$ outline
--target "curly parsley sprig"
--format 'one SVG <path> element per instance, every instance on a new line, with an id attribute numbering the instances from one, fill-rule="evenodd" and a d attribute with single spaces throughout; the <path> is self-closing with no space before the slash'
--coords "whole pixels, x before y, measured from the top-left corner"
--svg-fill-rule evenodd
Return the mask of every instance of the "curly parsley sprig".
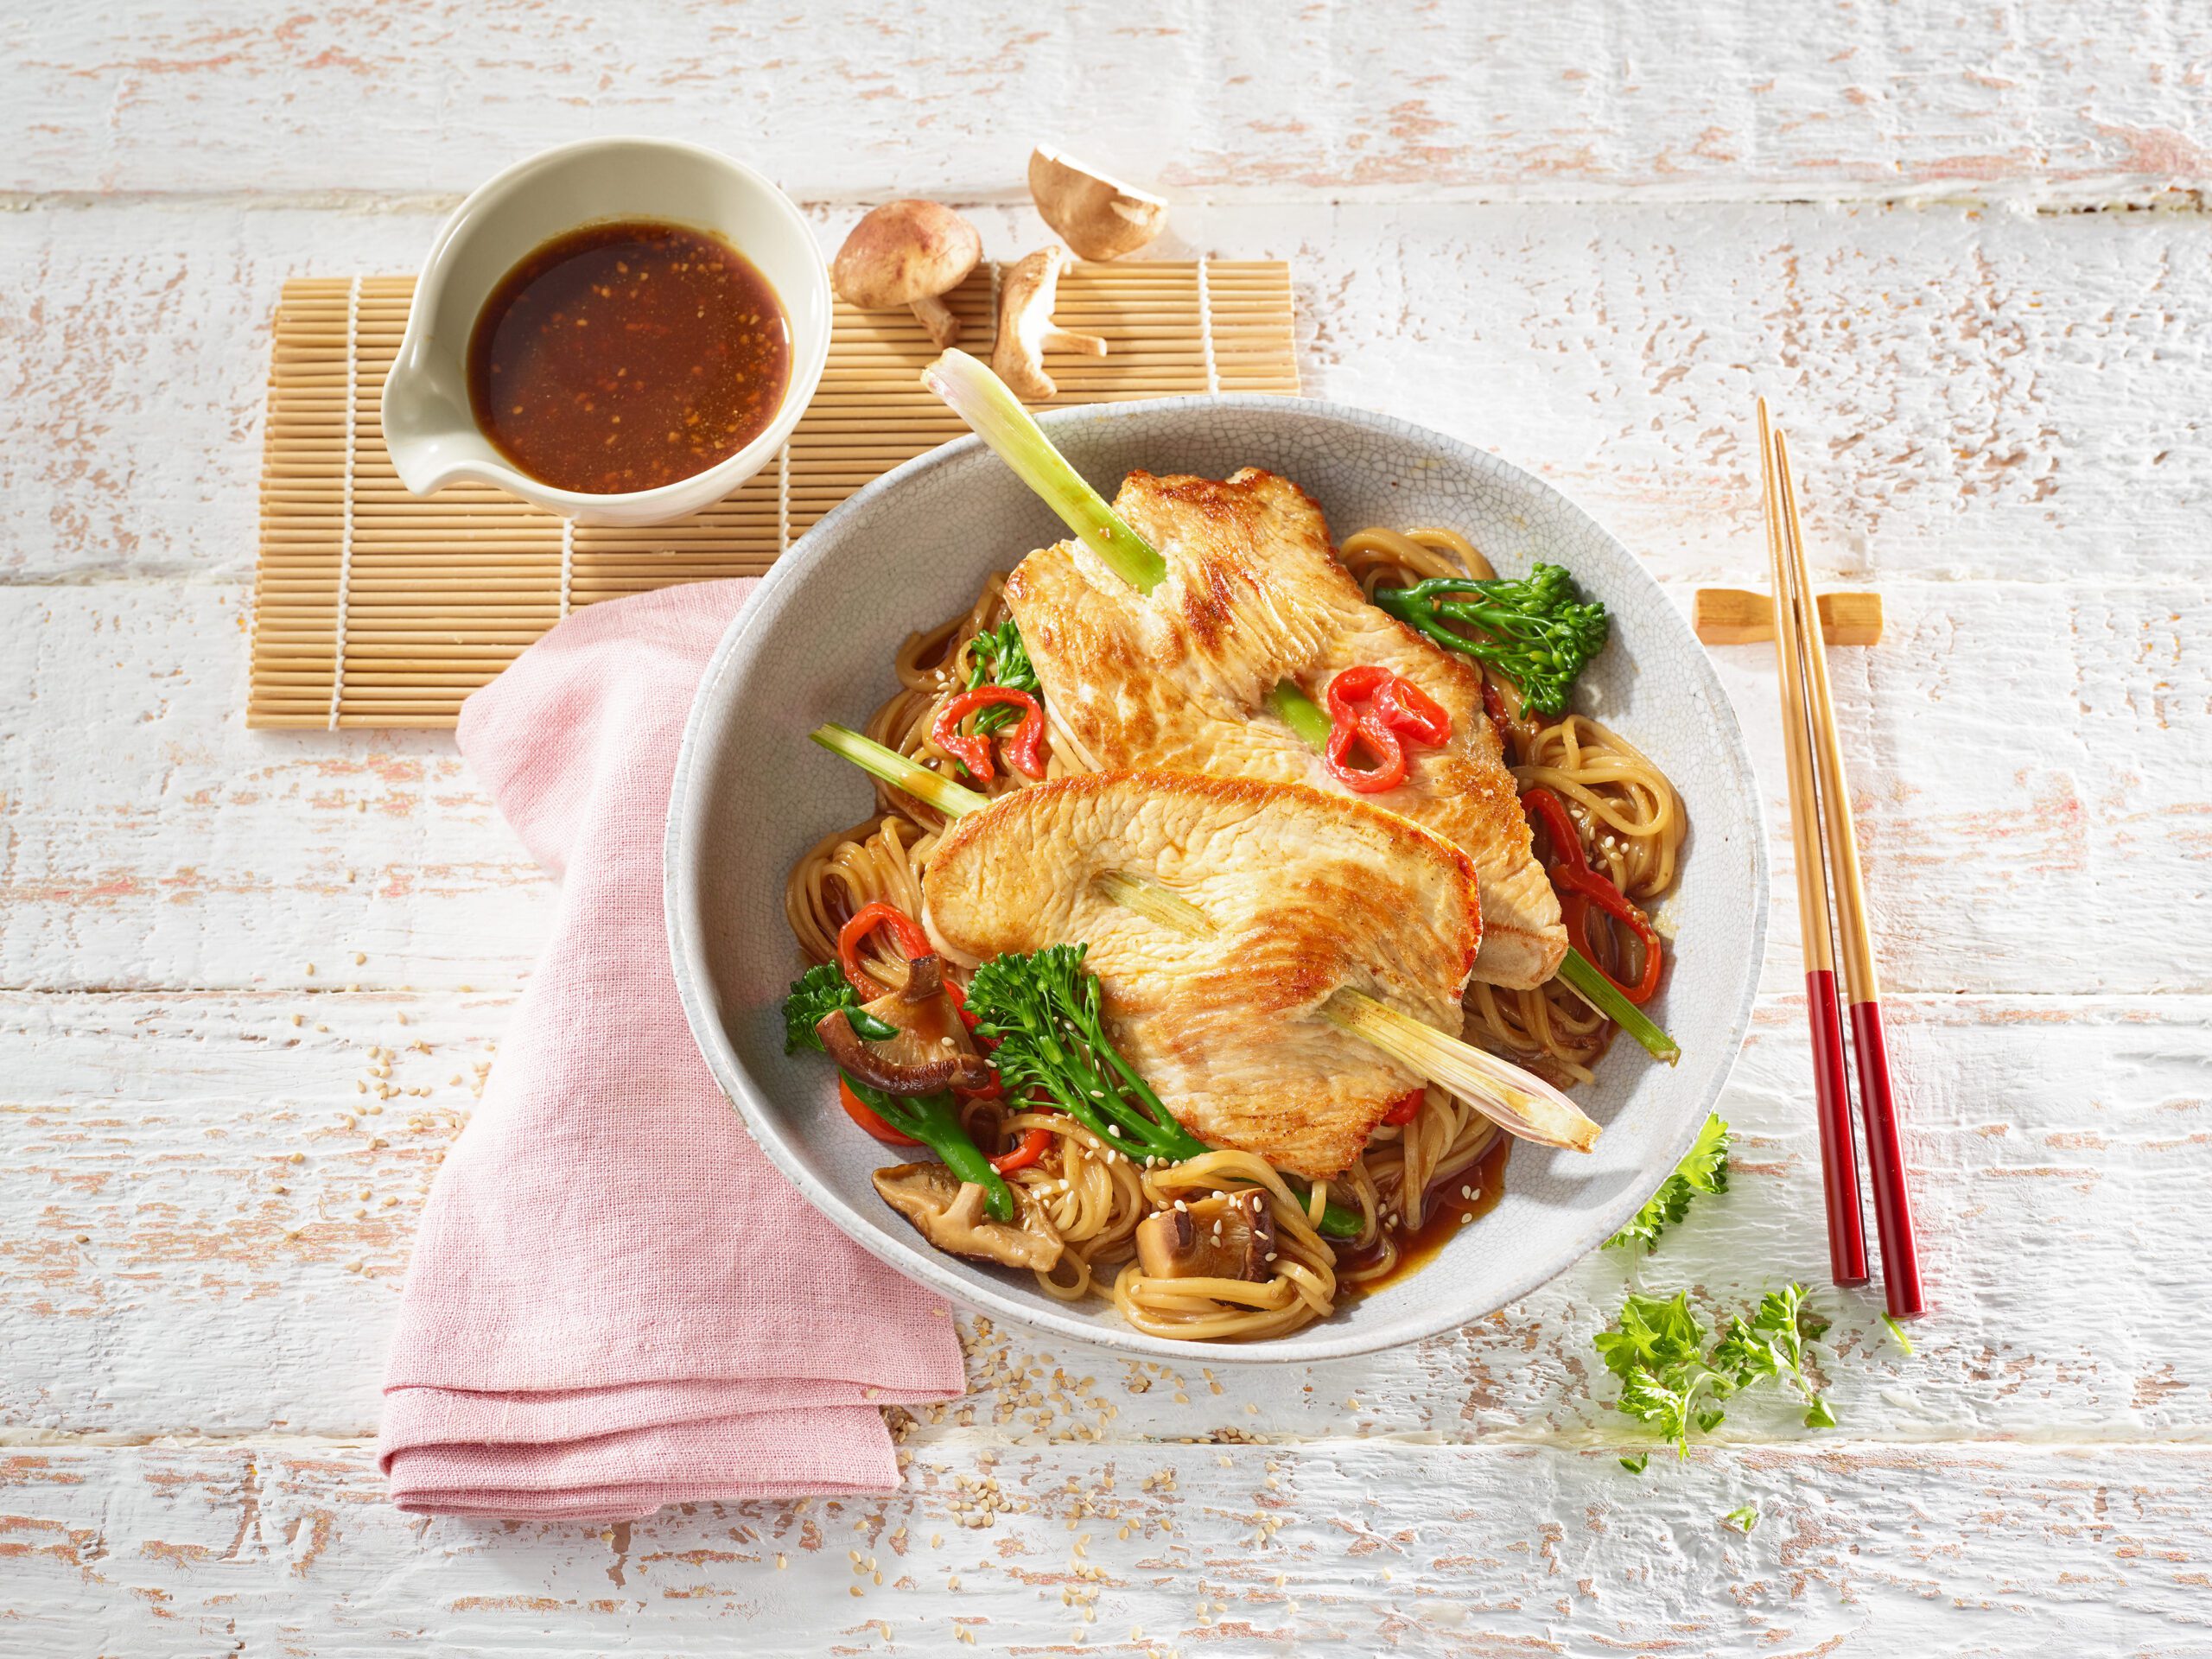
<path id="1" fill-rule="evenodd" d="M 1622 1382 L 1616 1409 L 1649 1426 L 1686 1458 L 1692 1433 L 1709 1434 L 1725 1418 L 1724 1401 L 1762 1382 L 1789 1378 L 1809 1403 L 1803 1420 L 1808 1427 L 1834 1427 L 1835 1419 L 1804 1369 L 1804 1346 L 1824 1334 L 1829 1324 L 1806 1306 L 1804 1287 L 1796 1282 L 1763 1296 L 1751 1319 L 1732 1316 L 1708 1350 L 1708 1330 L 1681 1292 L 1669 1299 L 1631 1293 L 1611 1329 L 1596 1335 L 1592 1343 L 1605 1364 Z M 1624 1465 L 1641 1473 L 1643 1460 L 1623 1458 Z"/>
<path id="2" fill-rule="evenodd" d="M 1684 1218 L 1695 1195 L 1718 1195 L 1727 1191 L 1729 1155 L 1729 1125 L 1716 1114 L 1709 1114 L 1694 1145 L 1655 1193 L 1618 1232 L 1607 1241 L 1605 1249 L 1641 1249 L 1647 1253 L 1656 1250 L 1662 1233 Z"/>

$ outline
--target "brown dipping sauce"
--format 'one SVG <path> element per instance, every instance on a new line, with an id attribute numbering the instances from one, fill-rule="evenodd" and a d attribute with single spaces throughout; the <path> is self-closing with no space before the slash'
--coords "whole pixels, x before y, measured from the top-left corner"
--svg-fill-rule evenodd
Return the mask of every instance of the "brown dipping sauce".
<path id="1" fill-rule="evenodd" d="M 1403 1281 L 1428 1264 L 1457 1236 L 1468 1219 L 1485 1214 L 1500 1202 L 1512 1137 L 1501 1132 L 1470 1167 L 1432 1185 L 1421 1227 L 1399 1238 L 1399 1257 L 1388 1274 L 1356 1285 L 1340 1279 L 1340 1289 L 1351 1293 L 1372 1294 Z M 1340 1274 L 1361 1265 L 1355 1252 L 1341 1251 L 1337 1262 Z M 1461 1188 L 1471 1187 L 1477 1195 L 1471 1200 L 1460 1197 Z"/>
<path id="2" fill-rule="evenodd" d="M 737 250 L 721 238 L 667 222 L 633 219 L 589 226 L 543 245 L 505 275 L 478 315 L 467 356 L 474 418 L 499 452 L 524 472 L 555 487 L 597 494 L 658 488 L 702 472 L 741 450 L 773 421 L 790 378 L 787 320 L 772 286 Z"/>

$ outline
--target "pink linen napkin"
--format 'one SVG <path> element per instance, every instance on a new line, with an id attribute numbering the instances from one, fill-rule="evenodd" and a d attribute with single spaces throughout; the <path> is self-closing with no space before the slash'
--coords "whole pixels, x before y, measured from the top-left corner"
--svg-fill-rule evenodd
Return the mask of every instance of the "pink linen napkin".
<path id="1" fill-rule="evenodd" d="M 674 762 L 691 696 L 709 656 L 753 582 L 689 585 L 591 607 L 558 626 L 463 707 L 458 741 L 524 842 L 563 882 L 551 938 L 517 1008 L 479 1109 L 446 1157 L 429 1198 L 402 1297 L 378 1452 L 400 1507 L 422 1513 L 637 1519 L 671 1502 L 891 1490 L 899 1474 L 878 1404 L 956 1398 L 964 1384 L 956 1333 L 944 1303 L 867 1255 L 814 1212 L 761 1155 L 696 1053 L 673 983 L 663 917 L 661 846 Z"/>

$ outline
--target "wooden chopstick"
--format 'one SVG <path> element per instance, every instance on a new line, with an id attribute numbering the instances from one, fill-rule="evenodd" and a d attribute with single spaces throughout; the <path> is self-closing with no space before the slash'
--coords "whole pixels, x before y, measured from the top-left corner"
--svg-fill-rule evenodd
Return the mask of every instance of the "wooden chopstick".
<path id="1" fill-rule="evenodd" d="M 1812 590 L 1786 435 L 1774 432 L 1774 473 L 1782 507 L 1789 613 L 1798 626 L 1817 782 L 1836 899 L 1844 975 L 1887 1309 L 1894 1318 L 1913 1317 L 1924 1310 L 1914 1221 L 1892 1087 L 1862 876 L 1818 609 L 1810 601 Z"/>
<path id="2" fill-rule="evenodd" d="M 1843 1287 L 1865 1284 L 1869 1274 L 1836 983 L 1834 950 L 1816 784 L 1806 714 L 1799 620 L 1790 594 L 1784 551 L 1786 529 L 1776 473 L 1776 440 L 1764 399 L 1757 404 L 1760 458 L 1773 601 L 1772 607 L 1807 996 L 1807 1001 L 1832 1280 Z"/>

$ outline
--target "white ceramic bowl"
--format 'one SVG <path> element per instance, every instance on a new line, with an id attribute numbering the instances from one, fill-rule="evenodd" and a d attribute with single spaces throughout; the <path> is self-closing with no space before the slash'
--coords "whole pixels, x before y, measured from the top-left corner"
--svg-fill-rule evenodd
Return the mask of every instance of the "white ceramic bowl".
<path id="1" fill-rule="evenodd" d="M 671 140 L 621 137 L 588 140 L 543 151 L 504 170 L 469 195 L 443 226 L 420 274 L 400 350 L 383 392 L 384 438 L 403 484 L 422 496 L 463 480 L 490 484 L 582 524 L 635 525 L 664 523 L 714 504 L 751 479 L 778 453 L 813 395 L 824 365 L 831 334 L 831 297 L 826 267 L 810 229 L 790 199 L 759 173 L 709 149 Z M 528 476 L 503 458 L 478 428 L 471 411 L 466 363 L 471 333 L 486 298 L 512 268 L 543 244 L 584 226 L 616 219 L 664 219 L 721 236 L 744 254 L 772 284 L 791 327 L 789 381 L 775 419 L 746 448 L 708 469 L 658 488 L 606 495 L 559 489 Z"/>
<path id="2" fill-rule="evenodd" d="M 1662 912 L 1681 945 L 1653 1012 L 1684 1049 L 1673 1070 L 1618 1039 L 1579 1098 L 1605 1131 L 1590 1155 L 1516 1144 L 1500 1201 L 1421 1271 L 1286 1339 L 1207 1349 L 1211 1360 L 1298 1362 L 1359 1353 L 1421 1338 L 1478 1318 L 1539 1286 L 1613 1233 L 1680 1160 L 1719 1093 L 1745 1033 L 1762 960 L 1767 879 L 1760 801 L 1730 704 L 1687 623 L 1631 554 L 1554 489 L 1496 457 L 1447 437 L 1370 413 L 1293 399 L 1228 396 L 1054 410 L 1041 423 L 1081 471 L 1109 495 L 1131 467 L 1222 476 L 1248 463 L 1279 472 L 1317 495 L 1337 536 L 1368 524 L 1446 524 L 1463 529 L 1504 573 L 1521 573 L 1536 557 L 1564 564 L 1612 613 L 1611 643 L 1577 687 L 1578 705 L 1616 726 L 1667 769 L 1684 796 L 1691 826 L 1680 886 Z M 1030 1277 L 960 1261 L 930 1249 L 871 1190 L 869 1172 L 891 1160 L 838 1111 L 826 1062 L 783 1055 L 779 1002 L 803 964 L 783 918 L 785 870 L 817 837 L 869 811 L 870 783 L 805 739 L 825 719 L 858 726 L 891 689 L 891 655 L 906 632 L 966 607 L 985 575 L 1064 532 L 997 458 L 969 438 L 925 454 L 868 486 L 827 517 L 779 561 L 721 643 L 699 688 L 677 770 L 665 844 L 665 896 L 676 975 L 693 1031 L 711 1069 L 762 1147 L 804 1195 L 856 1241 L 911 1275 L 988 1313 L 1123 1351 L 1189 1357 L 1196 1346 L 1136 1333 L 1101 1301 L 1070 1306 L 1039 1293 Z"/>

